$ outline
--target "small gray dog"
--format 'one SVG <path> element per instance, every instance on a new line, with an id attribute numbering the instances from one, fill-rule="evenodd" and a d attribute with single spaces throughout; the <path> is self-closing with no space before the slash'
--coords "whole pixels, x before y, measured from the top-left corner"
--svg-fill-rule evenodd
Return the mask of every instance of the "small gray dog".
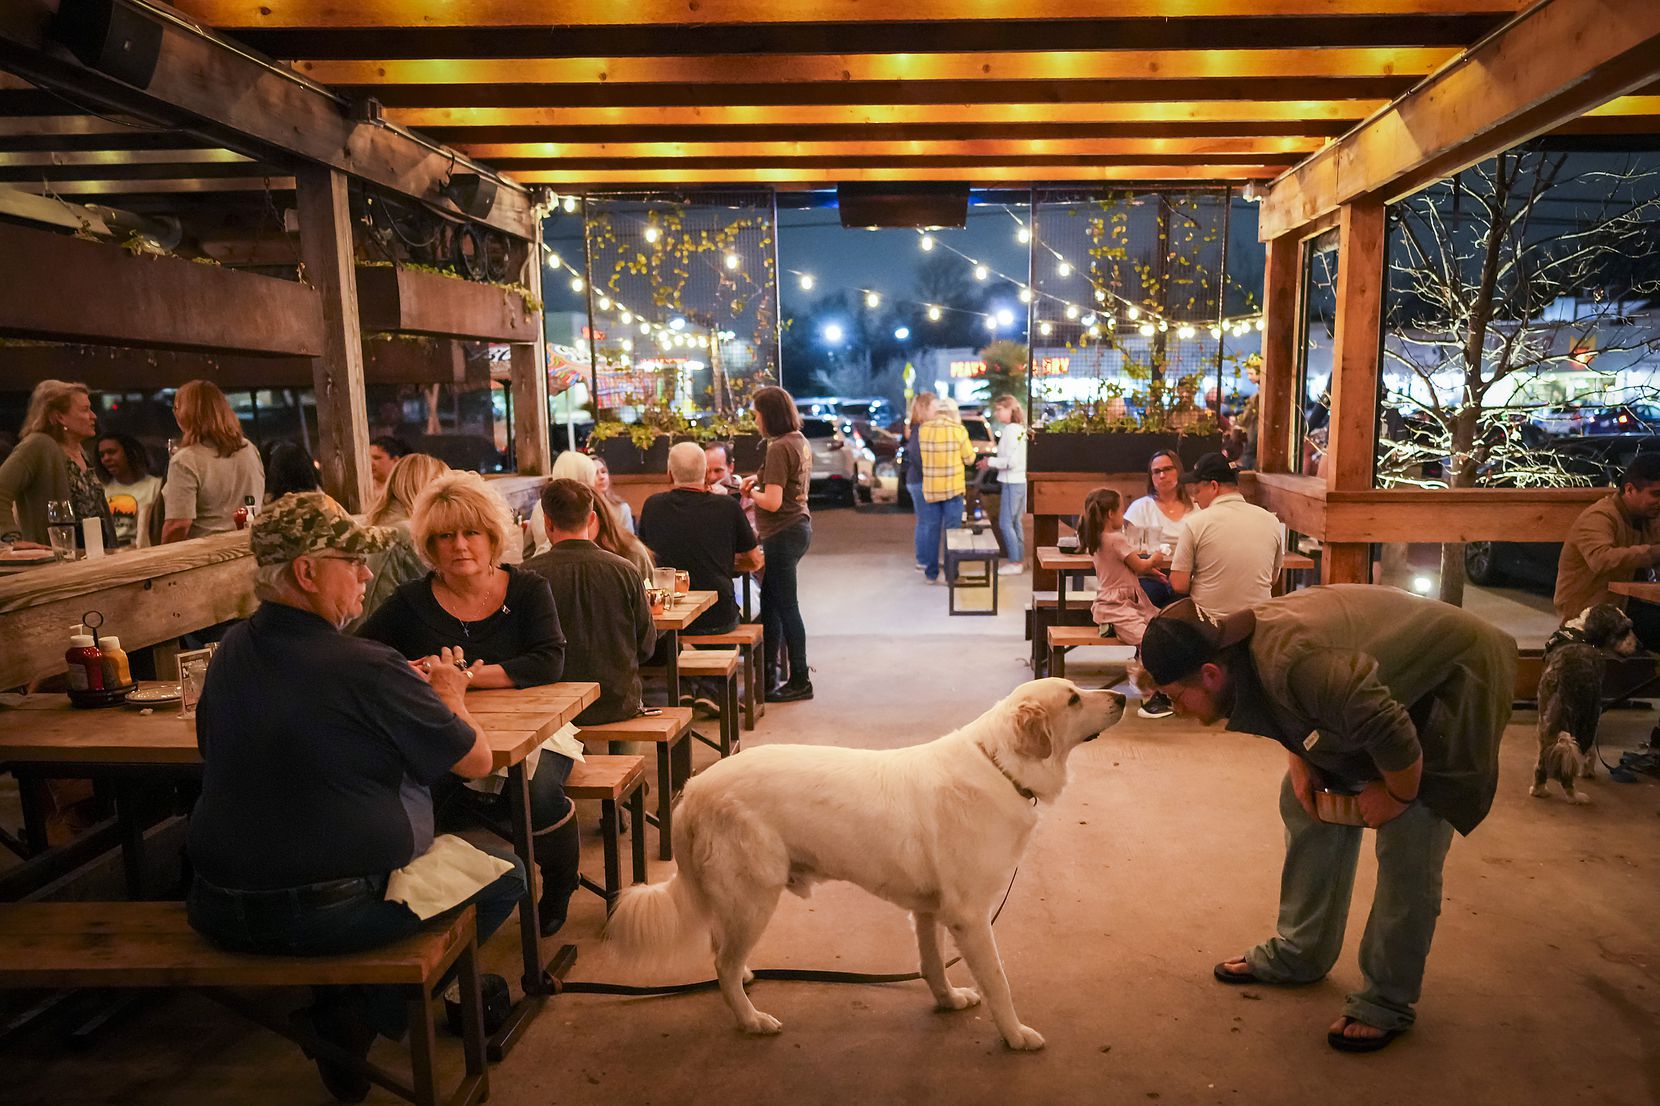
<path id="1" fill-rule="evenodd" d="M 1556 779 L 1570 802 L 1590 803 L 1590 796 L 1575 790 L 1575 777 L 1594 777 L 1595 756 L 1592 752 L 1601 713 L 1606 655 L 1633 656 L 1640 647 L 1630 620 L 1621 609 L 1609 603 L 1592 607 L 1562 628 L 1547 646 L 1546 659 L 1538 690 L 1540 753 L 1530 794 L 1536 797 L 1547 797 L 1547 780 Z"/>

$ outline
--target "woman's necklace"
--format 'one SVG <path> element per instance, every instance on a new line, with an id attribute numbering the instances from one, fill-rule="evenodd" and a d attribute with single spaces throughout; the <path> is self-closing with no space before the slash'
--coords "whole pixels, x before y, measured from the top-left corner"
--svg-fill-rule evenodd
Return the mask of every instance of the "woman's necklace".
<path id="1" fill-rule="evenodd" d="M 497 570 L 493 569 L 484 587 L 482 598 L 476 598 L 459 592 L 439 577 L 438 583 L 451 599 L 455 609 L 450 612 L 460 626 L 464 637 L 470 637 L 470 625 L 488 618 L 499 610 L 506 611 L 505 601 L 498 605 L 494 598 Z"/>
<path id="2" fill-rule="evenodd" d="M 1173 520 L 1178 520 L 1185 516 L 1186 511 L 1185 504 L 1178 498 L 1168 501 L 1161 498 L 1156 500 L 1159 508 L 1164 515 Z"/>

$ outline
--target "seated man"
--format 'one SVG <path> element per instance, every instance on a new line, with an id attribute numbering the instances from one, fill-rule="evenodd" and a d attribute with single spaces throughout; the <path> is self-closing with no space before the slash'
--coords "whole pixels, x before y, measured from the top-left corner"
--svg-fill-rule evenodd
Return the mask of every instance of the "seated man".
<path id="1" fill-rule="evenodd" d="M 1639 573 L 1660 563 L 1660 463 L 1660 454 L 1639 454 L 1621 478 L 1619 489 L 1586 508 L 1573 523 L 1561 549 L 1554 601 L 1556 612 L 1564 622 L 1580 615 L 1588 607 L 1609 602 L 1627 610 L 1638 636 L 1648 650 L 1660 650 L 1660 606 L 1609 592 L 1609 583 L 1635 581 Z"/>
<path id="2" fill-rule="evenodd" d="M 683 442 L 671 448 L 668 461 L 672 490 L 652 495 L 643 506 L 638 533 L 654 554 L 658 565 L 688 571 L 692 589 L 716 592 L 716 602 L 687 628 L 690 634 L 727 634 L 738 626 L 740 612 L 733 597 L 732 573 L 759 571 L 763 557 L 757 539 L 734 496 L 708 494 L 706 479 L 706 453 L 697 443 Z M 719 697 L 708 694 L 709 688 L 699 686 L 696 705 L 707 712 L 719 713 Z"/>
<path id="3" fill-rule="evenodd" d="M 598 531 L 597 500 L 592 489 L 574 479 L 551 480 L 541 497 L 546 537 L 553 547 L 523 563 L 523 568 L 541 575 L 550 585 L 568 643 L 563 680 L 598 683 L 600 696 L 575 719 L 576 725 L 593 725 L 625 720 L 639 714 L 642 704 L 639 666 L 651 658 L 657 638 L 642 577 L 629 561 L 599 548 L 593 540 Z"/>
<path id="4" fill-rule="evenodd" d="M 361 613 L 369 554 L 390 545 L 391 531 L 362 527 L 321 491 L 288 495 L 259 515 L 250 532 L 260 606 L 250 619 L 231 628 L 214 658 L 196 716 L 198 742 L 205 764 L 201 793 L 190 822 L 187 850 L 195 872 L 188 903 L 189 923 L 210 940 L 232 950 L 286 955 L 324 955 L 372 948 L 411 935 L 424 925 L 408 905 L 385 898 L 391 875 L 428 851 L 435 838 L 431 786 L 451 773 L 473 779 L 489 774 L 493 757 L 485 735 L 464 706 L 467 677 L 453 662 L 418 670 L 387 645 L 341 634 L 341 626 Z M 365 1057 L 377 1031 L 401 1037 L 406 1007 L 397 987 L 361 992 L 322 988 L 310 1013 L 317 1035 Z M 475 903 L 480 944 L 511 914 L 526 890 L 522 869 L 515 866 L 450 909 Z M 350 1069 L 319 1058 L 324 1083 L 342 1101 L 361 1101 L 370 1082 Z"/>
<path id="5" fill-rule="evenodd" d="M 1223 617 L 1267 601 L 1280 571 L 1284 548 L 1283 526 L 1274 514 L 1246 501 L 1238 489 L 1238 475 L 1222 453 L 1209 453 L 1200 457 L 1191 471 L 1182 475 L 1181 482 L 1191 485 L 1200 510 L 1188 516 L 1172 558 L 1170 577 L 1171 589 L 1178 595 L 1189 595 L 1208 617 Z"/>

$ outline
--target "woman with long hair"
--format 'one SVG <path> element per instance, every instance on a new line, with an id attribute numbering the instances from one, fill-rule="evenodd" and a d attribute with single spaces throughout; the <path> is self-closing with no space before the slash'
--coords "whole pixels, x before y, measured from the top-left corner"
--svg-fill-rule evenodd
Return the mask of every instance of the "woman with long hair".
<path id="1" fill-rule="evenodd" d="M 105 433 L 99 437 L 97 445 L 98 462 L 104 478 L 104 495 L 110 509 L 118 545 L 143 547 L 152 546 L 159 535 L 160 516 L 156 508 L 160 504 L 162 480 L 151 473 L 147 451 L 137 439 L 127 433 Z"/>
<path id="2" fill-rule="evenodd" d="M 265 502 L 271 502 L 289 493 L 320 490 L 320 480 L 315 461 L 304 446 L 288 440 L 280 440 L 274 443 L 268 443 L 265 471 Z"/>
<path id="3" fill-rule="evenodd" d="M 558 455 L 552 468 L 551 479 L 572 479 L 584 484 L 596 492 L 599 532 L 594 542 L 607 551 L 628 560 L 648 578 L 655 563 L 649 549 L 633 533 L 630 525 L 626 527 L 618 511 L 600 488 L 602 469 L 609 487 L 609 475 L 603 461 L 584 453 L 568 450 Z M 545 530 L 541 506 L 539 501 L 532 512 L 530 523 L 531 539 L 539 553 L 546 548 Z"/>
<path id="4" fill-rule="evenodd" d="M 256 504 L 263 502 L 265 479 L 259 451 L 245 437 L 235 414 L 222 391 L 209 380 L 192 380 L 182 385 L 174 395 L 174 415 L 182 433 L 182 444 L 171 460 L 163 493 L 165 512 L 161 542 L 168 543 L 235 529 L 235 511 L 250 499 Z"/>
<path id="5" fill-rule="evenodd" d="M 1181 483 L 1182 462 L 1175 450 L 1161 450 L 1154 453 L 1148 462 L 1148 493 L 1130 504 L 1124 513 L 1125 523 L 1136 527 L 1167 557 L 1173 553 L 1188 515 L 1196 510 L 1187 486 Z M 1156 576 L 1140 576 L 1140 584 L 1156 605 L 1162 608 L 1176 597 L 1167 583 Z"/>
<path id="6" fill-rule="evenodd" d="M 631 535 L 637 532 L 631 505 L 614 492 L 608 465 L 604 459 L 596 456 L 592 460 L 595 470 L 595 478 L 592 486 L 602 501 L 611 507 L 622 527 Z"/>
<path id="7" fill-rule="evenodd" d="M 923 471 L 920 452 L 919 435 L 920 427 L 934 416 L 937 399 L 934 393 L 925 391 L 917 394 L 912 400 L 908 414 L 905 442 L 904 480 L 915 517 L 914 535 L 915 551 L 915 567 L 917 571 L 925 571 L 928 559 L 925 544 L 924 523 L 921 505 L 923 501 Z"/>
<path id="8" fill-rule="evenodd" d="M 753 393 L 752 402 L 760 433 L 768 440 L 760 473 L 743 481 L 743 492 L 755 502 L 757 526 L 766 566 L 760 583 L 768 702 L 792 702 L 814 697 L 806 654 L 806 635 L 798 598 L 798 564 L 811 545 L 812 527 L 807 502 L 812 466 L 811 448 L 801 431 L 800 415 L 792 396 L 780 386 L 766 386 Z M 782 657 L 787 657 L 788 674 L 780 669 Z"/>
<path id="9" fill-rule="evenodd" d="M 106 545 L 114 546 L 117 537 L 96 468 L 87 459 L 84 444 L 96 434 L 96 416 L 85 384 L 47 379 L 34 387 L 16 447 L 0 466 L 0 538 L 43 549 L 48 540 L 48 502 L 70 501 L 77 519 L 100 518 Z M 77 542 L 84 540 L 77 527 Z"/>
<path id="10" fill-rule="evenodd" d="M 414 506 L 421 492 L 451 471 L 446 463 L 431 455 L 412 453 L 399 458 L 394 464 L 379 495 L 368 513 L 369 524 L 394 530 L 398 535 L 391 547 L 370 555 L 368 566 L 373 575 L 366 589 L 362 615 L 346 629 L 352 633 L 403 584 L 426 575 L 426 567 L 415 546 L 410 522 Z"/>
<path id="11" fill-rule="evenodd" d="M 1014 396 L 1006 394 L 997 397 L 992 404 L 993 415 L 1003 426 L 998 438 L 997 455 L 986 459 L 985 465 L 997 471 L 1000 491 L 999 530 L 1003 538 L 1007 562 L 998 569 L 1000 574 L 1009 575 L 1021 573 L 1024 568 L 1024 512 L 1026 496 L 1026 462 L 1028 442 L 1025 409 Z"/>

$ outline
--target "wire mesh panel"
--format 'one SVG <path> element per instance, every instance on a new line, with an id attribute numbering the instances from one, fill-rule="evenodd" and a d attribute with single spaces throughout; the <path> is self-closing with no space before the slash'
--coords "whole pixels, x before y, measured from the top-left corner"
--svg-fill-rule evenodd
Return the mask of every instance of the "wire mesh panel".
<path id="1" fill-rule="evenodd" d="M 731 415 L 758 382 L 776 377 L 778 352 L 774 206 L 770 191 L 732 193 L 592 195 L 586 199 L 587 280 L 591 315 L 597 405 L 601 410 L 627 408 L 674 411 L 686 418 L 701 414 Z"/>
<path id="2" fill-rule="evenodd" d="M 1240 279 L 1229 273 L 1231 189 L 1182 191 L 1038 192 L 1034 198 L 1032 271 L 1034 346 L 1055 346 L 1064 352 L 1034 356 L 1033 397 L 1053 428 L 1212 431 L 1227 395 L 1223 380 L 1225 364 L 1246 354 L 1222 349 L 1225 334 L 1250 325 L 1259 314 L 1260 261 Z"/>

